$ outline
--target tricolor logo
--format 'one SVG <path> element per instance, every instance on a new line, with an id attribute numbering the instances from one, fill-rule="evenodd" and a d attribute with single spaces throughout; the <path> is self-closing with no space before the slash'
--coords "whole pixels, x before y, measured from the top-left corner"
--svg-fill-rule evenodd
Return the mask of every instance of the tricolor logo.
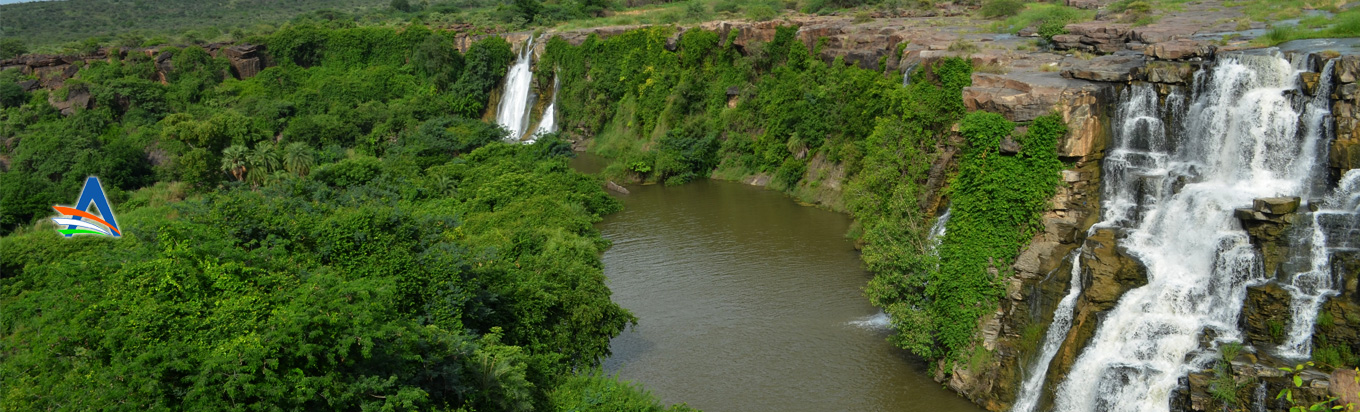
<path id="1" fill-rule="evenodd" d="M 78 234 L 89 234 L 116 237 L 121 237 L 121 232 L 118 227 L 114 214 L 97 177 L 90 176 L 86 181 L 77 201 L 73 207 L 68 207 L 57 205 L 52 208 L 64 216 L 52 218 L 58 225 L 66 228 L 57 230 L 68 238 Z M 100 215 L 97 216 L 86 211 L 92 203 Z"/>

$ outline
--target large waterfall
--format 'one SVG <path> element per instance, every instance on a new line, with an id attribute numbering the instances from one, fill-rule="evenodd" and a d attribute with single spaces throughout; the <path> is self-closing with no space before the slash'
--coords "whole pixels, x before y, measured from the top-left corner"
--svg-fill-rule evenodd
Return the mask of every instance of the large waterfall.
<path id="1" fill-rule="evenodd" d="M 515 63 L 508 71 L 502 92 L 501 98 L 496 117 L 497 123 L 510 131 L 510 140 L 521 140 L 528 128 L 532 94 L 531 89 L 533 78 L 532 66 L 533 48 L 533 39 L 530 38 L 521 50 Z"/>
<path id="2" fill-rule="evenodd" d="M 1185 373 L 1204 368 L 1217 356 L 1212 350 L 1200 350 L 1200 337 L 1210 331 L 1214 344 L 1241 340 L 1237 319 L 1249 284 L 1265 281 L 1258 255 L 1234 214 L 1234 209 L 1252 206 L 1253 199 L 1284 196 L 1310 198 L 1317 183 L 1326 179 L 1319 153 L 1327 138 L 1326 127 L 1312 127 L 1313 120 L 1326 118 L 1329 106 L 1312 102 L 1298 91 L 1298 70 L 1281 55 L 1223 55 L 1212 68 L 1196 73 L 1192 92 L 1173 91 L 1160 98 L 1152 85 L 1136 84 L 1122 92 L 1112 147 L 1105 161 L 1101 226 L 1121 230 L 1120 245 L 1147 267 L 1147 285 L 1128 291 L 1108 313 L 1055 394 L 1056 411 L 1166 411 L 1171 393 Z M 1327 291 L 1315 288 L 1309 291 L 1321 297 Z"/>
<path id="3" fill-rule="evenodd" d="M 497 107 L 496 116 L 497 123 L 509 131 L 509 140 L 531 143 L 541 134 L 556 132 L 555 111 L 557 90 L 560 85 L 555 77 L 552 95 L 548 97 L 548 103 L 536 125 L 533 121 L 533 109 L 539 97 L 534 92 L 534 60 L 534 38 L 529 38 L 520 51 L 514 65 L 508 70 L 502 90 L 501 99 Z"/>

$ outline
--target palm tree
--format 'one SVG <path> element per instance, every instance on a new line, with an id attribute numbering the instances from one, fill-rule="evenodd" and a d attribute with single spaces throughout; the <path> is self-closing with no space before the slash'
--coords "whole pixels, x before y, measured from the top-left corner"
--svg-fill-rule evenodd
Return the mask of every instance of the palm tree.
<path id="1" fill-rule="evenodd" d="M 238 145 L 233 145 L 223 150 L 221 169 L 231 175 L 238 181 L 243 179 L 247 170 L 247 155 L 248 151 L 244 146 Z"/>
<path id="2" fill-rule="evenodd" d="M 275 170 L 279 169 L 279 157 L 273 144 L 261 142 L 257 145 L 255 149 L 248 154 L 246 160 L 249 167 L 247 175 L 248 180 L 253 184 L 258 185 L 264 182 L 269 174 Z"/>
<path id="3" fill-rule="evenodd" d="M 283 165 L 286 170 L 299 176 L 306 176 L 309 172 L 313 162 L 312 148 L 304 142 L 295 142 L 287 145 L 284 150 L 283 159 Z"/>

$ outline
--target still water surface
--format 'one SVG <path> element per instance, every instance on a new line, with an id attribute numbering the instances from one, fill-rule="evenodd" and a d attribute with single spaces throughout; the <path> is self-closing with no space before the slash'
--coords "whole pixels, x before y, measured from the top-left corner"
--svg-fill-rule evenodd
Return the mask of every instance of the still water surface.
<path id="1" fill-rule="evenodd" d="M 676 187 L 630 186 L 631 195 L 620 195 L 625 211 L 606 217 L 597 227 L 614 245 L 603 255 L 604 269 L 614 300 L 638 316 L 639 323 L 612 341 L 613 356 L 605 360 L 605 371 L 642 384 L 668 404 L 684 402 L 706 411 L 896 411 L 977 412 L 981 410 L 929 379 L 925 364 L 885 342 L 886 332 L 864 324 L 877 313 L 860 291 L 869 278 L 845 234 L 850 222 L 845 215 L 798 205 L 782 194 L 733 182 L 701 181 Z M 584 171 L 597 170 L 598 160 L 583 156 L 575 164 Z"/>

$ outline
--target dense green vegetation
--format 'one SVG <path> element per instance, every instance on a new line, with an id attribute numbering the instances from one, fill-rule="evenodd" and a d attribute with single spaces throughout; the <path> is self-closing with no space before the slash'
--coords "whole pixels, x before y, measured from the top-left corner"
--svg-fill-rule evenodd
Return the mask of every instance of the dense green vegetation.
<path id="1" fill-rule="evenodd" d="M 115 409 L 127 405 L 156 410 L 202 409 L 440 410 L 573 410 L 624 404 L 632 410 L 662 410 L 650 394 L 592 371 L 609 352 L 609 340 L 635 319 L 609 299 L 598 256 L 607 245 L 591 224 L 619 207 L 597 180 L 567 167 L 568 145 L 550 136 L 531 146 L 503 144 L 504 130 L 475 120 L 513 56 L 505 41 L 490 37 L 459 55 L 447 35 L 417 25 L 402 29 L 299 26 L 286 27 L 267 40 L 279 64 L 245 81 L 223 78 L 225 63 L 196 47 L 172 49 L 174 69 L 166 86 L 153 80 L 152 61 L 143 56 L 88 65 L 55 96 L 90 93 L 96 106 L 64 117 L 49 105 L 46 90 L 1 100 L 8 169 L 0 177 L 0 311 L 0 402 L 10 409 Z M 45 220 L 52 205 L 72 203 L 86 175 L 101 176 L 125 236 L 61 238 Z M 11 70 L 0 76 L 0 93 L 24 78 Z"/>
<path id="2" fill-rule="evenodd" d="M 642 29 L 606 39 L 590 38 L 577 47 L 552 39 L 538 68 L 542 77 L 557 71 L 562 82 L 558 102 L 563 128 L 594 137 L 591 150 L 617 160 L 608 173 L 638 180 L 676 184 L 710 175 L 731 178 L 760 174 L 770 175 L 773 188 L 851 212 L 858 225 L 852 236 L 862 243 L 864 264 L 877 275 L 866 291 L 872 301 L 893 316 L 895 343 L 927 358 L 954 358 L 969 346 L 980 315 L 993 310 L 1005 273 L 989 269 L 989 261 L 1011 262 L 1034 229 L 1040 213 L 1059 182 L 1056 142 L 1066 131 L 1061 119 L 1050 115 L 1033 122 L 1029 133 L 1016 138 L 1024 149 L 1015 156 L 998 153 L 999 140 L 1010 135 L 1014 125 L 993 114 L 965 114 L 960 90 L 970 84 L 971 66 L 962 59 L 944 59 L 927 70 L 917 70 L 909 87 L 902 87 L 900 77 L 820 59 L 785 26 L 768 43 L 746 46 L 747 55 L 739 54 L 729 40 L 705 30 L 689 30 L 682 35 L 675 53 L 664 49 L 671 32 L 665 28 Z M 961 120 L 967 141 L 949 193 L 956 214 L 936 256 L 927 240 L 929 217 L 928 171 L 949 144 L 950 127 Z M 843 172 L 844 199 L 828 196 L 820 188 Z"/>

